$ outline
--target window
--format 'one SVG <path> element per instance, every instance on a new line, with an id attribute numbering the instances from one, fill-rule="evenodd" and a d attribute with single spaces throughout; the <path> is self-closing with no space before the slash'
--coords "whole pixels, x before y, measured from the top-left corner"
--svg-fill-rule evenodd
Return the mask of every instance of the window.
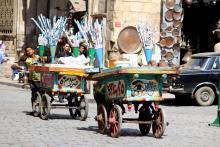
<path id="1" fill-rule="evenodd" d="M 216 57 L 216 59 L 213 65 L 213 68 L 212 69 L 216 70 L 220 70 L 220 62 L 219 57 Z"/>
<path id="2" fill-rule="evenodd" d="M 193 57 L 195 58 L 191 58 L 184 67 L 184 68 L 191 69 L 204 69 L 207 64 L 207 63 L 209 59 L 208 57 Z"/>
<path id="3" fill-rule="evenodd" d="M 14 8 L 13 10 L 14 6 L 14 0 L 0 0 L 0 34 L 6 35 L 9 34 L 13 33 L 13 18 Z"/>

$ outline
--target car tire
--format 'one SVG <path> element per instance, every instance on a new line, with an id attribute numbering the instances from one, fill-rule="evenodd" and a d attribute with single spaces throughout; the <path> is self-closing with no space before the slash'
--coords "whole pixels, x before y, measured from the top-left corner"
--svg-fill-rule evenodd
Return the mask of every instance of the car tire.
<path id="1" fill-rule="evenodd" d="M 215 93 L 213 89 L 207 86 L 202 86 L 204 87 L 200 87 L 200 88 L 196 90 L 194 97 L 195 95 L 195 100 L 198 105 L 203 106 L 209 106 L 213 104 L 215 97 Z"/>

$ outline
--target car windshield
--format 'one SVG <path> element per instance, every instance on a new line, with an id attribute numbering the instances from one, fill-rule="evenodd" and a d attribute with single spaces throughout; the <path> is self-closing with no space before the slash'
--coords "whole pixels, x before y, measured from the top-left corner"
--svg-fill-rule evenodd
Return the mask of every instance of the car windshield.
<path id="1" fill-rule="evenodd" d="M 184 68 L 191 69 L 203 69 L 205 66 L 209 58 L 207 57 L 193 57 L 195 58 L 191 58 L 187 63 L 187 64 L 184 65 Z"/>

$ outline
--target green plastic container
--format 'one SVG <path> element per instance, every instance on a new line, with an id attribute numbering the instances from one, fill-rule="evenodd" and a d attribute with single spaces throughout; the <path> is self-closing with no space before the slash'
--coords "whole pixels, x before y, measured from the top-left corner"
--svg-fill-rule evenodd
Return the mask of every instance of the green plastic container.
<path id="1" fill-rule="evenodd" d="M 93 66 L 94 65 L 95 53 L 95 49 L 93 48 L 89 48 L 89 52 L 90 64 L 91 65 Z"/>
<path id="2" fill-rule="evenodd" d="M 45 49 L 45 45 L 39 45 L 39 56 L 42 57 L 44 56 Z"/>
<path id="3" fill-rule="evenodd" d="M 78 57 L 79 53 L 79 47 L 73 47 L 72 50 L 73 50 L 72 54 L 74 57 Z"/>

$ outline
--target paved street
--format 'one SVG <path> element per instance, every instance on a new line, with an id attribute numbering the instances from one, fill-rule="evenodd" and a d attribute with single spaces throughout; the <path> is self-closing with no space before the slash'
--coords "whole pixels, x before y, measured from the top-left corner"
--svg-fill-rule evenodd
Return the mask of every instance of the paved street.
<path id="1" fill-rule="evenodd" d="M 31 115 L 30 114 L 31 111 L 30 94 L 29 90 L 25 90 L 17 88 L 0 85 L 0 147 L 50 147 L 91 146 L 89 147 L 98 146 L 102 147 L 105 146 L 123 146 L 130 147 L 134 146 L 139 147 L 139 146 L 162 147 L 162 146 L 169 147 L 187 147 L 191 146 L 198 147 L 220 147 L 220 128 L 208 126 L 208 123 L 212 122 L 216 116 L 217 106 L 206 107 L 186 106 L 180 106 L 176 107 L 175 104 L 165 104 L 162 106 L 166 113 L 165 119 L 170 123 L 167 127 L 164 135 L 162 139 L 155 139 L 152 135 L 152 130 L 148 136 L 141 136 L 137 124 L 123 124 L 122 134 L 120 138 L 112 138 L 108 136 L 97 133 L 97 124 L 94 118 L 96 111 L 96 104 L 90 104 L 89 117 L 86 121 L 73 120 L 70 117 L 67 110 L 52 110 L 51 120 L 45 121 Z M 127 113 L 127 115 L 136 115 L 133 113 Z"/>

